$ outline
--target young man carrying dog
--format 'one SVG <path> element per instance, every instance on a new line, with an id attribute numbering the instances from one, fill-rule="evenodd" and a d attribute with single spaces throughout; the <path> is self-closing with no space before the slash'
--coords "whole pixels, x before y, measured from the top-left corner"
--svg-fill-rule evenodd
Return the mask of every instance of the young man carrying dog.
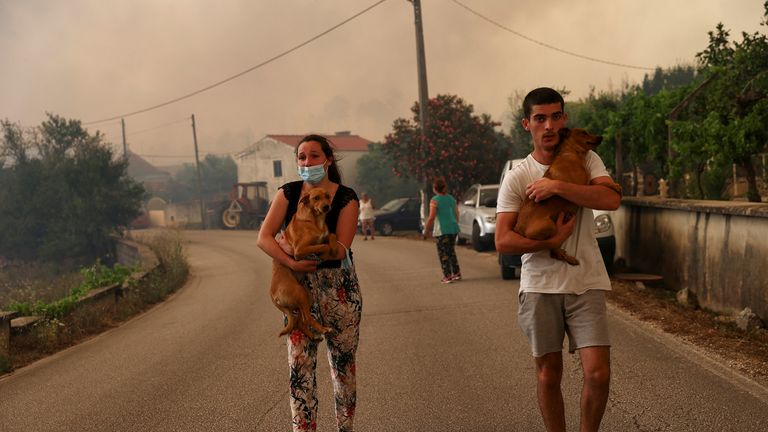
<path id="1" fill-rule="evenodd" d="M 600 158 L 590 150 L 585 163 L 591 179 L 588 185 L 577 185 L 542 177 L 556 155 L 555 151 L 560 139 L 558 133 L 567 121 L 562 95 L 550 88 L 539 88 L 530 92 L 523 101 L 524 118 L 521 123 L 533 138 L 533 152 L 506 175 L 499 191 L 495 242 L 498 253 L 523 254 L 519 296 L 518 323 L 530 342 L 536 367 L 538 403 L 547 431 L 565 431 L 565 417 L 561 383 L 563 368 L 562 345 L 567 332 L 570 352 L 578 351 L 582 364 L 584 380 L 581 395 L 581 415 L 580 428 L 582 432 L 598 430 L 608 400 L 610 375 L 610 345 L 607 326 L 605 292 L 610 290 L 610 282 L 593 233 L 593 217 L 590 209 L 613 210 L 619 208 L 621 195 L 611 187 L 614 183 Z M 557 195 L 583 208 L 569 218 L 561 214 L 558 219 L 556 235 L 546 240 L 530 240 L 513 231 L 522 203 L 526 196 L 537 202 Z M 561 247 L 580 261 L 579 265 L 571 265 L 550 257 L 550 250 Z"/>

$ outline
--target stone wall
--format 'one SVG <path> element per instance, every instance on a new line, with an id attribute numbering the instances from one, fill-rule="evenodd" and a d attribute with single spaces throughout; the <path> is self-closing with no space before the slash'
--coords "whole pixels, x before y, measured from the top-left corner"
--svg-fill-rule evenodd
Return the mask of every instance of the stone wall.
<path id="1" fill-rule="evenodd" d="M 719 312 L 730 313 L 749 307 L 764 320 L 768 317 L 768 204 L 727 201 L 705 201 L 666 199 L 655 197 L 624 197 L 621 208 L 613 214 L 617 240 L 617 257 L 625 260 L 628 266 L 643 272 L 662 275 L 669 287 L 677 289 L 687 288 L 697 295 L 700 305 Z"/>

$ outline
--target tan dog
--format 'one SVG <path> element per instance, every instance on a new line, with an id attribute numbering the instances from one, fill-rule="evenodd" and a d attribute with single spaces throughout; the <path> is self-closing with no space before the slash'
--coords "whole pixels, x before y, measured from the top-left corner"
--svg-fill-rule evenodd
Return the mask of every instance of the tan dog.
<path id="1" fill-rule="evenodd" d="M 602 142 L 602 137 L 589 134 L 585 129 L 570 129 L 564 128 L 559 131 L 560 141 L 557 147 L 554 160 L 544 175 L 545 178 L 564 181 L 581 185 L 588 185 L 590 180 L 585 163 L 587 152 L 596 148 Z M 527 238 L 537 240 L 545 240 L 551 238 L 557 232 L 556 221 L 561 213 L 565 213 L 565 221 L 576 215 L 579 206 L 559 196 L 553 196 L 540 202 L 536 202 L 527 197 L 523 203 L 515 226 L 514 231 Z M 560 248 L 551 250 L 551 257 L 557 259 L 565 261 L 572 265 L 578 265 L 579 261 L 575 257 L 568 255 L 564 249 Z M 621 193 L 621 187 L 615 183 L 611 185 L 604 185 Z"/>
<path id="2" fill-rule="evenodd" d="M 324 260 L 334 257 L 337 252 L 337 242 L 335 234 L 329 234 L 325 220 L 325 216 L 330 209 L 331 199 L 329 194 L 322 188 L 313 188 L 307 193 L 303 194 L 298 204 L 296 212 L 284 233 L 284 237 L 293 248 L 294 259 L 299 260 L 306 258 L 314 253 Z M 290 269 L 274 259 L 270 294 L 271 298 L 276 307 L 286 315 L 288 322 L 286 326 L 278 335 L 282 336 L 298 329 L 312 339 L 318 340 L 323 338 L 312 333 L 310 327 L 319 333 L 323 334 L 331 330 L 318 323 L 310 313 L 311 301 L 305 287 L 300 284 Z"/>

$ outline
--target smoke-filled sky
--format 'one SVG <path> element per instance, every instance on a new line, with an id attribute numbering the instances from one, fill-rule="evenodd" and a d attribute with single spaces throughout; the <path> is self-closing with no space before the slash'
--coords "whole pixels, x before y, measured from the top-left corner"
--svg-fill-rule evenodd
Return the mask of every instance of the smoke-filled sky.
<path id="1" fill-rule="evenodd" d="M 136 115 L 127 114 L 161 104 L 205 88 L 258 65 L 305 42 L 378 2 L 374 0 L 65 0 L 0 0 L 0 117 L 27 126 L 39 125 L 47 112 L 88 122 L 125 115 L 128 146 L 157 166 L 194 161 L 190 114 L 195 114 L 201 155 L 235 153 L 266 134 L 330 133 L 347 130 L 374 141 L 381 141 L 396 117 L 410 117 L 410 108 L 418 97 L 413 5 L 405 0 L 387 0 L 327 34 L 290 53 L 226 83 L 179 102 Z M 741 40 L 741 32 L 767 31 L 760 26 L 764 0 L 539 0 L 422 0 L 429 95 L 455 94 L 508 127 L 508 96 L 544 85 L 571 90 L 571 101 L 587 95 L 591 89 L 604 90 L 619 88 L 624 82 L 638 83 L 649 70 L 617 66 L 581 57 L 646 68 L 695 62 L 695 54 L 707 47 L 708 33 L 721 21 L 734 39 Z M 122 149 L 120 120 L 89 124 L 89 130 L 101 130 L 116 147 Z M 497 26 L 460 6 L 458 2 L 493 21 Z M 583 56 L 569 55 L 541 44 Z"/>

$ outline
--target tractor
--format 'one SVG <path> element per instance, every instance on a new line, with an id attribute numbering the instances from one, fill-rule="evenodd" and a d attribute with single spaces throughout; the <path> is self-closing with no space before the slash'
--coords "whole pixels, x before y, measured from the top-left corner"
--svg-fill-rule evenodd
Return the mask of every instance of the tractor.
<path id="1" fill-rule="evenodd" d="M 265 218 L 269 205 L 267 198 L 267 191 L 266 182 L 251 182 L 247 183 L 238 183 L 234 184 L 229 195 L 229 201 L 225 203 L 220 207 L 221 211 L 221 221 L 225 229 L 258 229 Z"/>

